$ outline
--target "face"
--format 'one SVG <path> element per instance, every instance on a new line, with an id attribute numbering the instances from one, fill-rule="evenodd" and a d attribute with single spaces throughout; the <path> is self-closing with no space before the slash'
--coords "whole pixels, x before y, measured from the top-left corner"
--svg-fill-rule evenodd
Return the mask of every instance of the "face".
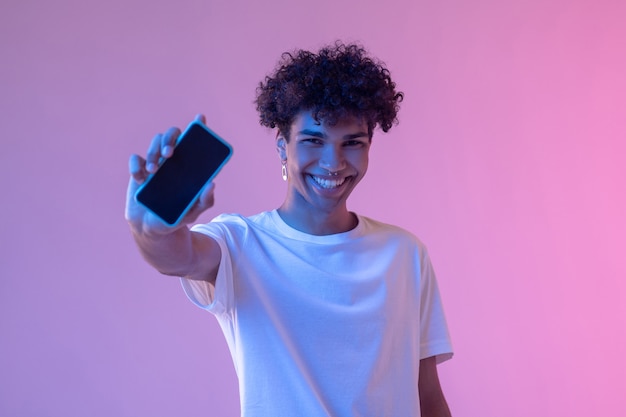
<path id="1" fill-rule="evenodd" d="M 293 208 L 300 210 L 345 211 L 347 214 L 346 201 L 352 191 L 364 176 L 367 170 L 370 141 L 367 122 L 351 117 L 343 119 L 333 126 L 315 120 L 310 112 L 301 112 L 295 119 L 291 126 L 289 141 L 279 134 L 277 141 L 277 147 L 281 160 L 286 162 L 288 177 L 288 193 L 286 202 L 290 203 Z"/>

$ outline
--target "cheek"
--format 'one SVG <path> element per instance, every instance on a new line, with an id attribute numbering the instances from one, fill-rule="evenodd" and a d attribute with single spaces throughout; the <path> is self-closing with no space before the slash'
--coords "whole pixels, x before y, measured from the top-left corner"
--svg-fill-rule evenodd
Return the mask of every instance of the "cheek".
<path id="1" fill-rule="evenodd" d="M 361 175 L 365 174 L 367 170 L 369 162 L 369 158 L 367 153 L 359 155 L 355 155 L 352 165 L 358 170 Z"/>
<path id="2" fill-rule="evenodd" d="M 314 152 L 305 152 L 300 151 L 300 152 L 293 152 L 290 158 L 294 165 L 294 168 L 301 169 L 305 168 L 309 165 L 316 162 L 318 158 L 316 156 Z"/>

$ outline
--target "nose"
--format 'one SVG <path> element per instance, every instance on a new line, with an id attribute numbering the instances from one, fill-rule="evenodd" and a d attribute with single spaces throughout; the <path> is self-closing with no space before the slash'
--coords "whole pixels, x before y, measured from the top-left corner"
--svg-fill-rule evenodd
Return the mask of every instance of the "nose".
<path id="1" fill-rule="evenodd" d="M 320 167 L 328 171 L 332 172 L 336 172 L 340 171 L 345 168 L 346 164 L 344 155 L 343 150 L 340 146 L 326 146 L 324 150 L 321 158 L 319 162 Z"/>

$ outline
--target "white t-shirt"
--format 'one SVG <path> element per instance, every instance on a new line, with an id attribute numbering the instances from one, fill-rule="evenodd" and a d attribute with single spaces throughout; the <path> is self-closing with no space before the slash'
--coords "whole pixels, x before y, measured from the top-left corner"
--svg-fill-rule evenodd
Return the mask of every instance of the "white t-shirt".
<path id="1" fill-rule="evenodd" d="M 418 379 L 420 359 L 436 355 L 438 363 L 452 356 L 452 350 L 434 273 L 424 245 L 408 231 L 358 215 L 358 227 L 345 233 L 321 236 L 305 234 L 288 226 L 275 210 L 246 218 L 239 215 L 221 215 L 208 224 L 194 226 L 193 230 L 212 237 L 220 244 L 222 256 L 215 287 L 203 281 L 181 280 L 185 291 L 194 303 L 215 315 L 225 335 L 238 375 L 243 417 L 419 416 Z"/>

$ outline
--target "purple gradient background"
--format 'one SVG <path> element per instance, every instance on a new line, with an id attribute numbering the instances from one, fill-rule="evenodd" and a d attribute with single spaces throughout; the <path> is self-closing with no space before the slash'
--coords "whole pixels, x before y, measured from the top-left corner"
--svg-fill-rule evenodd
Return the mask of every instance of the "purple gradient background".
<path id="1" fill-rule="evenodd" d="M 353 197 L 350 209 L 409 228 L 428 244 L 438 275 L 456 351 L 455 359 L 439 367 L 443 386 L 455 416 L 486 417 L 571 416 L 624 416 L 626 368 L 626 127 L 626 3 L 622 1 L 370 1 L 180 1 L 112 0 L 106 1 L 4 1 L 0 7 L 2 148 L 0 170 L 2 201 L 0 281 L 0 416 L 238 416 L 236 380 L 226 345 L 214 319 L 187 301 L 176 279 L 159 276 L 139 257 L 122 216 L 130 152 L 144 152 L 153 134 L 174 124 L 185 125 L 198 112 L 206 112 L 209 125 L 234 145 L 236 155 L 217 179 L 217 205 L 205 220 L 220 212 L 253 213 L 280 205 L 284 190 L 271 132 L 259 127 L 252 101 L 257 83 L 273 67 L 280 52 L 297 47 L 313 48 L 335 39 L 358 40 L 387 63 L 406 97 L 399 126 L 374 138 L 370 172 Z"/>

